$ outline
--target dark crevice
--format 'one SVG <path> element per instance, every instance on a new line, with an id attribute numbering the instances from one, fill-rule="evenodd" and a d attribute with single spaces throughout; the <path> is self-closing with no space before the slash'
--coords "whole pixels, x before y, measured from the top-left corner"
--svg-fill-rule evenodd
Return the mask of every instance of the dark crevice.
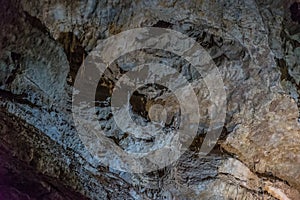
<path id="1" fill-rule="evenodd" d="M 148 107 L 151 103 L 155 104 L 155 98 L 159 97 L 159 96 L 163 95 L 164 91 L 168 91 L 168 88 L 158 84 L 148 84 L 139 89 L 146 89 L 150 87 L 156 91 L 160 90 L 159 91 L 161 92 L 157 92 L 156 96 L 152 98 L 145 94 L 141 94 L 137 91 L 133 92 L 133 93 L 129 101 L 132 108 L 132 111 L 136 114 L 140 115 L 141 116 L 147 120 L 150 121 L 150 119 L 148 115 L 149 108 Z M 161 104 L 163 103 L 158 103 Z"/>
<path id="2" fill-rule="evenodd" d="M 120 146 L 121 139 L 118 138 L 114 136 L 110 136 L 106 137 L 112 140 L 113 142 L 114 140 L 114 143 L 118 146 Z"/>
<path id="3" fill-rule="evenodd" d="M 96 106 L 103 107 L 108 106 L 106 105 L 105 105 L 108 98 L 111 97 L 114 86 L 114 82 L 111 80 L 107 78 L 100 78 L 99 82 L 97 86 L 96 92 L 95 94 Z"/>
<path id="4" fill-rule="evenodd" d="M 63 48 L 69 62 L 70 68 L 70 70 L 68 76 L 68 84 L 72 86 L 74 85 L 74 82 L 78 71 L 83 62 L 87 55 L 87 52 L 85 52 L 84 48 L 79 40 L 76 35 L 75 35 L 71 32 L 62 32 L 57 40 L 61 45 L 62 43 Z"/>
<path id="5" fill-rule="evenodd" d="M 50 36 L 49 31 L 49 30 L 37 17 L 31 16 L 28 12 L 24 11 L 25 15 L 25 20 L 28 21 L 31 26 L 36 28 L 42 32 L 43 33 L 49 36 Z"/>
<path id="6" fill-rule="evenodd" d="M 7 100 L 21 104 L 25 104 L 31 106 L 29 107 L 33 108 L 37 107 L 40 108 L 40 106 L 34 104 L 30 101 L 27 98 L 26 100 L 27 96 L 26 94 L 15 94 L 9 91 L 4 90 L 0 89 L 0 100 L 4 100 L 8 101 Z"/>
<path id="7" fill-rule="evenodd" d="M 248 167 L 248 169 L 260 179 L 263 180 L 267 180 L 273 182 L 279 181 L 280 182 L 284 183 L 289 186 L 291 185 L 286 180 L 282 179 L 279 177 L 275 175 L 270 172 L 266 172 L 262 173 L 257 172 L 255 168 L 255 163 L 253 163 L 253 166 L 249 166 L 247 163 L 242 160 L 237 156 L 231 152 L 230 152 L 223 148 L 222 150 L 223 152 L 224 153 L 235 159 L 239 161 Z"/>
<path id="8" fill-rule="evenodd" d="M 5 84 L 9 85 L 9 84 L 13 82 L 17 75 L 21 73 L 20 71 L 21 63 L 21 54 L 13 52 L 11 52 L 11 58 L 13 62 L 16 67 L 10 74 L 10 76 L 6 79 Z"/>
<path id="9" fill-rule="evenodd" d="M 281 81 L 283 81 L 283 80 L 291 82 L 296 88 L 298 90 L 299 98 L 298 96 L 298 101 L 297 105 L 299 110 L 299 120 L 300 118 L 300 92 L 299 94 L 300 88 L 300 84 L 297 84 L 296 80 L 291 76 L 289 72 L 289 68 L 285 60 L 284 59 L 280 59 L 276 58 L 275 61 L 276 59 L 277 66 L 278 66 L 281 73 Z M 282 31 L 281 36 L 286 43 L 286 39 L 288 39 L 285 33 L 284 34 Z M 297 47 L 299 43 L 295 41 L 296 42 L 292 43 L 293 47 L 295 48 Z M 287 48 L 285 44 L 284 46 L 284 51 Z M 294 46 L 296 43 L 296 47 Z"/>
<path id="10" fill-rule="evenodd" d="M 288 25 L 291 23 L 288 19 L 285 18 L 282 25 L 283 26 L 283 30 L 281 32 L 280 36 L 283 43 L 282 47 L 283 51 L 287 53 L 289 48 L 289 44 L 291 45 L 293 49 L 299 48 L 300 47 L 300 43 L 296 40 L 292 39 L 288 34 L 292 34 L 291 35 L 295 34 L 299 32 L 299 25 L 292 24 L 294 25 L 290 26 Z M 300 84 L 297 84 L 296 80 L 290 75 L 289 71 L 289 67 L 285 59 L 276 59 L 277 65 L 279 67 L 281 74 L 281 81 L 284 80 L 288 81 L 293 84 L 298 91 L 299 96 L 298 99 L 297 105 L 299 110 L 299 121 L 300 119 Z M 293 21 L 295 21 L 297 17 L 295 16 L 298 16 L 298 22 L 300 25 L 300 2 L 295 2 L 290 6 L 291 16 Z M 288 31 L 289 33 L 285 32 Z"/>
<path id="11" fill-rule="evenodd" d="M 146 95 L 140 94 L 136 91 L 135 91 L 131 97 L 130 99 L 130 103 L 132 107 L 132 111 L 137 114 L 148 120 L 149 120 L 148 116 L 148 112 L 146 108 L 147 101 L 148 99 Z"/>
<path id="12" fill-rule="evenodd" d="M 221 145 L 226 139 L 226 138 L 229 134 L 227 130 L 226 126 L 224 126 L 216 144 L 208 155 L 230 155 L 225 151 L 223 151 L 223 149 L 221 146 Z M 201 147 L 204 140 L 206 136 L 206 134 L 197 134 L 197 135 L 193 140 L 190 146 L 189 145 L 189 150 L 194 153 L 199 153 Z"/>
<path id="13" fill-rule="evenodd" d="M 292 21 L 297 22 L 300 24 L 300 2 L 294 2 L 290 7 L 291 17 Z"/>
<path id="14" fill-rule="evenodd" d="M 282 182 L 289 186 L 291 186 L 288 182 L 288 181 L 282 179 L 275 175 L 270 172 L 258 173 L 260 172 L 253 172 L 261 179 L 265 179 L 272 182 L 276 182 L 277 181 Z"/>
<path id="15" fill-rule="evenodd" d="M 172 28 L 173 24 L 172 23 L 161 20 L 159 20 L 155 25 L 154 23 L 153 27 L 164 28 Z"/>
<path id="16" fill-rule="evenodd" d="M 22 159 L 22 155 L 29 153 L 29 150 L 32 149 L 33 142 L 41 142 L 47 144 L 48 142 L 52 143 L 52 148 L 62 148 L 56 144 L 49 138 L 34 127 L 28 124 L 20 118 L 7 112 L 5 108 L 0 107 L 0 125 L 8 128 L 7 132 L 0 131 L 1 135 L 0 140 L 1 140 L 0 147 L 0 185 L 8 188 L 12 188 L 27 195 L 33 199 L 42 199 L 42 197 L 51 199 L 57 196 L 57 199 L 61 199 L 62 195 L 66 199 L 88 199 L 76 191 L 72 188 L 68 187 L 64 181 L 62 175 L 59 179 L 46 175 L 46 173 L 42 173 L 37 170 L 36 166 L 30 164 L 34 159 L 35 162 L 40 164 L 40 158 L 36 153 L 44 152 L 49 149 L 36 149 L 31 161 Z M 10 195 L 8 199 L 20 199 Z M 18 146 L 19 151 L 16 152 L 16 146 Z M 58 166 L 60 163 L 54 163 Z M 1 173 L 4 171 L 8 173 Z"/>
<path id="17" fill-rule="evenodd" d="M 215 58 L 213 58 L 213 60 L 216 65 L 216 66 L 220 66 L 223 62 L 224 64 L 224 61 L 228 61 L 230 59 L 224 54 L 221 55 Z"/>
<path id="18" fill-rule="evenodd" d="M 296 83 L 296 82 L 293 78 L 289 73 L 288 71 L 288 67 L 285 60 L 283 59 L 276 59 L 277 65 L 279 67 L 281 74 L 281 81 L 284 80 L 289 81 L 297 86 L 298 89 L 300 89 L 300 88 Z"/>

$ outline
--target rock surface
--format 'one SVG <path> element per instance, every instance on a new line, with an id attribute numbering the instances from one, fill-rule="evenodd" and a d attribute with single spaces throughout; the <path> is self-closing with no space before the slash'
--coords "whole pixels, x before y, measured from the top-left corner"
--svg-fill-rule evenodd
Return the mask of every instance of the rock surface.
<path id="1" fill-rule="evenodd" d="M 267 0 L 227 1 L 194 0 L 182 1 L 165 0 L 161 1 L 102 1 L 96 0 L 74 1 L 0 0 L 0 98 L 0 199 L 203 199 L 300 199 L 300 126 L 299 122 L 300 66 L 300 24 L 292 17 L 291 10 L 294 1 Z M 192 81 L 201 107 L 201 116 L 198 134 L 189 148 L 174 164 L 150 173 L 137 174 L 118 171 L 105 166 L 91 154 L 81 141 L 72 118 L 72 89 L 77 72 L 83 61 L 97 45 L 100 41 L 118 33 L 138 27 L 156 27 L 173 29 L 189 36 L 199 42 L 211 56 L 222 76 L 226 91 L 227 105 L 227 114 L 222 134 L 217 145 L 207 157 L 200 158 L 199 149 L 207 131 L 209 120 L 209 92 L 203 80 L 184 59 L 167 52 L 148 50 L 131 53 L 117 59 L 106 72 L 107 76 L 99 81 L 98 89 L 95 95 L 100 127 L 106 131 L 106 137 L 120 147 L 129 151 L 141 151 L 159 147 L 159 143 L 139 140 L 118 128 L 111 113 L 110 100 L 117 79 L 135 66 L 147 62 L 163 63 L 171 66 Z M 130 99 L 133 115 L 138 123 L 144 123 L 156 117 L 151 114 L 151 105 L 158 104 L 168 107 L 165 122 L 170 130 L 178 126 L 176 120 L 181 112 L 169 89 L 153 86 L 145 88 L 139 88 Z"/>

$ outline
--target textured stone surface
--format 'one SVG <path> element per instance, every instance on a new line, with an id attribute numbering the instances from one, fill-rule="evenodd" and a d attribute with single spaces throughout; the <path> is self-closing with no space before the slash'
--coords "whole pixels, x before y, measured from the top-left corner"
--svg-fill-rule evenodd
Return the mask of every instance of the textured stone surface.
<path id="1" fill-rule="evenodd" d="M 247 122 L 242 125 L 237 126 L 233 132 L 228 137 L 224 145 L 225 149 L 228 149 L 228 151 L 233 152 L 250 167 L 259 173 L 270 173 L 275 176 L 286 180 L 291 184 L 295 186 L 299 189 L 299 167 L 299 146 L 298 142 L 300 129 L 297 121 L 298 115 L 298 110 L 292 99 L 285 97 L 275 97 L 273 101 L 264 108 L 260 108 L 260 116 L 254 116 L 260 119 Z"/>
<path id="2" fill-rule="evenodd" d="M 44 199 L 74 198 L 109 199 L 293 199 L 299 199 L 300 161 L 300 151 L 299 102 L 300 60 L 300 24 L 291 18 L 290 6 L 293 2 L 251 0 L 245 1 L 212 1 L 208 0 L 198 1 L 100 1 L 96 0 L 74 1 L 28 1 L 24 0 L 16 1 L 0 0 L 1 6 L 0 11 L 0 95 L 1 115 L 0 119 L 1 135 L 0 140 L 1 178 L 14 181 L 0 181 L 0 199 L 21 199 L 40 198 L 44 195 Z M 172 66 L 191 80 L 197 80 L 194 84 L 202 106 L 199 132 L 187 153 L 171 166 L 148 174 L 133 174 L 115 171 L 105 167 L 89 153 L 80 140 L 72 122 L 71 103 L 72 86 L 77 71 L 85 57 L 90 53 L 100 40 L 129 29 L 148 26 L 167 28 L 179 31 L 197 40 L 209 53 L 221 72 L 227 93 L 227 115 L 223 133 L 218 145 L 207 158 L 199 158 L 197 154 L 208 126 L 208 92 L 206 86 L 198 75 L 192 71 L 188 63 L 177 56 L 164 52 L 148 50 L 134 53 L 120 58 L 113 63 L 106 79 L 100 81 L 96 97 L 98 101 L 99 123 L 106 132 L 108 138 L 122 147 L 135 151 L 145 147 L 145 143 L 139 142 L 117 128 L 111 115 L 108 103 L 116 78 L 136 65 L 146 62 L 160 62 Z M 167 97 L 174 98 L 167 90 L 154 88 L 159 93 L 164 94 L 157 98 L 147 94 L 154 89 L 139 89 L 131 99 L 133 112 L 141 123 L 149 118 L 149 105 L 156 103 L 167 104 L 162 99 Z M 177 101 L 171 101 L 172 109 L 167 121 L 167 125 L 176 127 L 175 119 L 178 112 Z M 28 190 L 17 182 L 27 182 L 34 190 Z M 15 179 L 15 173 L 20 174 L 20 179 Z"/>

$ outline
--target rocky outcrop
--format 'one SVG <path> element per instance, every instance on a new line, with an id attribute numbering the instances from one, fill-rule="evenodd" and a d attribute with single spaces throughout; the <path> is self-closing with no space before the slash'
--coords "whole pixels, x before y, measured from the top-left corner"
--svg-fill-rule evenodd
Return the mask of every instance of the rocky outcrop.
<path id="1" fill-rule="evenodd" d="M 295 19 L 294 2 L 249 0 L 249 1 L 147 1 L 100 1 L 96 0 L 76 1 L 49 1 L 1 0 L 0 24 L 2 28 L 0 32 L 0 103 L 1 107 L 0 130 L 0 199 L 81 199 L 85 198 L 96 199 L 296 199 L 300 199 L 300 157 L 299 94 L 299 43 L 300 25 Z M 106 137 L 120 147 L 132 151 L 149 149 L 162 145 L 150 140 L 138 140 L 131 135 L 119 129 L 113 117 L 110 107 L 110 99 L 116 80 L 135 66 L 147 62 L 163 63 L 174 68 L 192 82 L 199 101 L 201 117 L 197 136 L 185 153 L 173 164 L 153 172 L 138 174 L 118 171 L 103 165 L 81 141 L 72 118 L 72 91 L 77 72 L 82 63 L 100 41 L 118 33 L 138 27 L 155 27 L 172 29 L 187 35 L 200 43 L 212 58 L 222 76 L 227 96 L 227 113 L 221 137 L 212 152 L 204 158 L 199 155 L 199 150 L 208 130 L 209 118 L 209 92 L 202 77 L 196 73 L 187 61 L 169 52 L 148 50 L 131 53 L 115 60 L 106 72 L 106 77 L 100 79 L 95 97 L 99 125 L 106 133 Z M 178 103 L 168 88 L 150 85 L 138 89 L 130 99 L 132 114 L 137 122 L 144 123 L 152 119 L 165 121 L 169 131 L 179 126 L 176 120 L 180 114 Z M 158 104 L 171 108 L 163 118 L 157 117 L 151 107 Z"/>

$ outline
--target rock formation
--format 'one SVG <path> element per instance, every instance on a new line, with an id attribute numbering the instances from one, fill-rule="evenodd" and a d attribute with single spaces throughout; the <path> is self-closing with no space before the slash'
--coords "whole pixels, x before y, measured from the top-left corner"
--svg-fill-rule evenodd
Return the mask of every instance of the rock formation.
<path id="1" fill-rule="evenodd" d="M 299 118 L 300 94 L 300 1 L 261 0 L 232 0 L 213 1 L 209 0 L 115 1 L 86 0 L 82 1 L 58 0 L 54 1 L 40 0 L 0 0 L 0 135 L 0 199 L 217 199 L 265 199 L 296 200 L 300 199 L 300 122 Z M 208 130 L 209 118 L 209 91 L 200 75 L 195 71 L 187 61 L 169 52 L 150 49 L 130 53 L 115 60 L 99 81 L 95 98 L 99 126 L 105 131 L 107 139 L 126 150 L 135 152 L 157 148 L 160 144 L 150 139 L 138 140 L 131 134 L 119 129 L 112 114 L 110 98 L 116 85 L 115 81 L 135 66 L 146 62 L 161 63 L 171 66 L 192 82 L 199 101 L 201 116 L 197 135 L 187 150 L 176 162 L 161 169 L 147 173 L 133 173 L 119 171 L 106 166 L 92 154 L 82 141 L 75 126 L 72 114 L 72 92 L 77 73 L 84 61 L 101 41 L 124 31 L 143 27 L 154 27 L 172 29 L 193 38 L 207 51 L 216 65 L 223 79 L 227 102 L 225 123 L 222 129 L 222 133 L 214 149 L 206 157 L 200 157 L 199 150 Z M 168 131 L 176 129 L 180 122 L 176 121 L 180 113 L 177 100 L 168 88 L 155 85 L 137 89 L 130 99 L 132 115 L 138 123 L 145 123 L 152 119 L 164 121 Z M 159 104 L 167 107 L 164 118 L 158 118 L 150 107 Z M 114 161 L 120 159 L 108 157 Z"/>

